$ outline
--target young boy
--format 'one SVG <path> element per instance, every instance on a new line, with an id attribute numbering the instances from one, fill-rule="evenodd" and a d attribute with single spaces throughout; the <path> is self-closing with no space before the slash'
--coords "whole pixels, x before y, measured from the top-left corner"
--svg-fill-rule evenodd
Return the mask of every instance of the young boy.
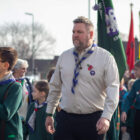
<path id="1" fill-rule="evenodd" d="M 0 140 L 8 140 L 12 139 L 15 140 L 23 140 L 22 129 L 22 125 L 21 120 L 18 114 L 19 113 L 17 113 L 22 101 L 22 88 L 20 83 L 15 82 L 15 80 L 13 76 L 11 71 L 15 64 L 17 60 L 17 53 L 15 49 L 8 47 L 0 47 Z"/>
<path id="2" fill-rule="evenodd" d="M 49 89 L 48 82 L 45 80 L 41 80 L 37 82 L 36 82 L 33 89 L 33 99 L 36 101 L 30 105 L 27 114 L 25 127 L 24 132 L 24 138 L 25 140 L 28 134 L 29 134 L 29 140 L 52 140 L 53 138 L 53 136 L 47 132 L 45 127 L 46 111 L 45 113 L 47 104 L 46 99 L 48 95 Z"/>
<path id="3" fill-rule="evenodd" d="M 136 110 L 134 125 L 134 134 L 135 140 L 139 140 L 140 138 L 139 138 L 140 122 L 140 118 L 139 120 L 140 116 L 140 60 L 136 62 L 135 65 L 135 75 L 137 79 L 134 83 L 130 92 L 125 101 L 124 106 L 122 112 L 123 110 L 122 114 L 121 119 L 124 123 L 126 120 L 127 116 L 126 112 L 127 113 L 131 105 L 133 104 L 135 98 L 135 101 L 136 99 L 134 106 Z"/>

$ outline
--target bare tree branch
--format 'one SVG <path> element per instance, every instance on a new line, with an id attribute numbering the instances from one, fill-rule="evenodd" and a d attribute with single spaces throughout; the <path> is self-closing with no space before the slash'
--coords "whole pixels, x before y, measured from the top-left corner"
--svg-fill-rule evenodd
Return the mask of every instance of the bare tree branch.
<path id="1" fill-rule="evenodd" d="M 7 23 L 1 26 L 0 27 L 0 46 L 11 46 L 15 48 L 18 52 L 20 58 L 24 58 L 29 59 L 34 57 L 35 58 L 42 55 L 42 56 L 46 56 L 46 53 L 47 55 L 49 51 L 52 52 L 54 44 L 55 44 L 56 40 L 49 34 L 48 34 L 43 25 L 36 23 L 34 25 L 34 42 L 32 42 L 32 29 L 30 25 L 28 25 L 20 23 Z"/>

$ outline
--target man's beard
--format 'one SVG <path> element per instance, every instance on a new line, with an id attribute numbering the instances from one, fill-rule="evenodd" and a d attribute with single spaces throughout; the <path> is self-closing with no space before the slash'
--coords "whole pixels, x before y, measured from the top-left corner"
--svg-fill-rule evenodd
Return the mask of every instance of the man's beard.
<path id="1" fill-rule="evenodd" d="M 78 40 L 79 42 L 79 44 L 77 45 L 74 44 L 74 40 L 73 43 L 75 47 L 75 49 L 77 52 L 81 52 L 88 47 L 88 45 L 87 40 L 85 44 L 82 42 Z"/>

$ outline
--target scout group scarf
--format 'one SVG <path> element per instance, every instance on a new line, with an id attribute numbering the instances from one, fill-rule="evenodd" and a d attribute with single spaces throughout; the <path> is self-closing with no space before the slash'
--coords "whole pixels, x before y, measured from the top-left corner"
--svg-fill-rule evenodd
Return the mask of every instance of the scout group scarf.
<path id="1" fill-rule="evenodd" d="M 11 71 L 9 74 L 4 77 L 4 78 L 0 80 L 0 85 L 10 84 L 8 83 L 13 82 L 15 81 L 15 79 L 12 74 Z"/>
<path id="2" fill-rule="evenodd" d="M 38 110 L 39 109 L 43 107 L 43 106 L 47 104 L 47 101 L 46 101 L 39 105 L 35 100 L 35 106 L 34 110 L 29 119 L 27 123 L 32 132 L 34 132 L 35 126 L 36 113 Z"/>
<path id="3" fill-rule="evenodd" d="M 14 79 L 10 79 L 6 80 L 0 81 L 0 85 L 10 84 L 8 83 L 13 82 L 16 80 Z"/>
<path id="4" fill-rule="evenodd" d="M 89 50 L 85 53 L 81 59 L 79 59 L 79 55 L 78 54 L 74 49 L 73 53 L 75 60 L 75 66 L 73 79 L 72 84 L 71 92 L 74 94 L 75 94 L 75 90 L 74 89 L 78 83 L 78 78 L 80 71 L 81 67 L 81 63 L 93 53 L 93 47 L 97 46 L 94 44 L 93 44 L 90 50 Z"/>
<path id="5" fill-rule="evenodd" d="M 20 83 L 21 83 L 22 87 L 24 83 L 24 78 L 19 78 L 15 80 Z"/>
<path id="6" fill-rule="evenodd" d="M 25 78 L 20 78 L 15 80 L 20 83 L 22 85 L 24 93 L 28 95 L 28 93 L 29 93 L 27 88 L 25 84 Z"/>

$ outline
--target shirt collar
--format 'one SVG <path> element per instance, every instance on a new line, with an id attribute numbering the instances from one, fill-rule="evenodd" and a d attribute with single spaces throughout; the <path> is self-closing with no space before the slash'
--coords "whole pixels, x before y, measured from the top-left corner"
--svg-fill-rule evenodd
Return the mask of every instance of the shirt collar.
<path id="1" fill-rule="evenodd" d="M 0 80 L 0 81 L 4 81 L 10 79 L 15 79 L 12 74 L 12 72 L 11 72 L 5 76 L 1 79 Z"/>
<path id="2" fill-rule="evenodd" d="M 85 53 L 91 49 L 92 45 L 82 51 L 81 54 L 79 54 L 80 59 Z"/>

